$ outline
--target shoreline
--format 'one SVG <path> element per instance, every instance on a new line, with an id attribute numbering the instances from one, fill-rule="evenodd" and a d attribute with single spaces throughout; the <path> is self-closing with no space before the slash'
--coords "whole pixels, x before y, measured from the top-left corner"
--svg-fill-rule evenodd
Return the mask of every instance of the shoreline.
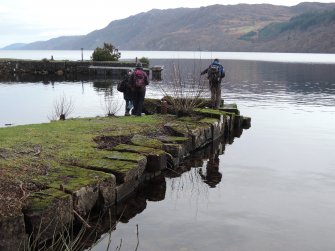
<path id="1" fill-rule="evenodd" d="M 200 108 L 195 110 L 195 115 L 191 117 L 178 117 L 171 115 L 162 115 L 156 114 L 137 117 L 88 118 L 53 122 L 45 124 L 21 126 L 0 129 L 0 134 L 4 140 L 0 147 L 2 172 L 8 172 L 4 177 L 14 177 L 18 184 L 17 193 L 17 200 L 21 203 L 22 209 L 11 210 L 7 216 L 2 216 L 0 224 L 3 232 L 0 236 L 7 236 L 0 243 L 8 243 L 7 248 L 17 247 L 18 240 L 25 241 L 29 235 L 37 236 L 37 225 L 47 230 L 40 240 L 45 241 L 51 238 L 50 234 L 59 231 L 59 226 L 68 225 L 80 216 L 85 218 L 93 209 L 100 211 L 124 201 L 144 181 L 155 177 L 164 170 L 176 168 L 190 153 L 200 149 L 221 137 L 233 138 L 241 135 L 243 128 L 250 128 L 250 118 L 240 116 L 236 106 L 227 106 L 221 110 L 204 109 Z M 15 243 L 9 243 L 10 236 L 17 236 Z"/>

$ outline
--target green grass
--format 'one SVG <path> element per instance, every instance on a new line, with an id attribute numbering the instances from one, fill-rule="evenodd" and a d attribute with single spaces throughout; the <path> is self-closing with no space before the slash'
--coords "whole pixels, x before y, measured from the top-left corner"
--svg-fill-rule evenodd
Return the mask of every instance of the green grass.
<path id="1" fill-rule="evenodd" d="M 63 195 L 49 190 L 53 193 L 43 197 L 46 201 L 39 201 L 37 192 L 42 192 L 51 188 L 69 193 L 86 186 L 93 186 L 111 179 L 110 173 L 114 173 L 119 183 L 124 177 L 141 163 L 146 163 L 145 157 L 154 155 L 161 156 L 166 154 L 164 150 L 164 143 L 186 144 L 190 139 L 187 135 L 192 131 L 218 120 L 211 114 L 221 115 L 228 114 L 217 110 L 205 109 L 198 109 L 199 116 L 178 118 L 170 115 L 149 115 L 138 117 L 131 116 L 127 117 L 104 117 L 73 119 L 62 121 L 54 121 L 49 123 L 0 128 L 0 176 L 2 180 L 11 182 L 27 193 L 36 194 L 36 206 L 41 209 L 48 206 L 48 198 L 53 199 Z M 177 137 L 162 134 L 164 126 L 168 122 L 174 129 L 187 137 Z M 133 145 L 123 144 L 118 141 L 122 137 L 131 139 Z M 109 147 L 103 140 L 112 140 L 113 145 Z M 7 196 L 3 190 L 0 183 L 1 195 Z M 17 198 L 23 197 L 19 194 Z"/>
<path id="2" fill-rule="evenodd" d="M 106 152 L 96 148 L 97 144 L 94 140 L 97 136 L 118 134 L 124 135 L 153 132 L 165 121 L 165 117 L 150 115 L 152 116 L 131 117 L 93 118 L 77 119 L 62 121 L 56 121 L 49 123 L 20 126 L 5 128 L 0 128 L 0 160 L 1 172 L 8 177 L 14 177 L 19 180 L 29 182 L 31 175 L 42 175 L 48 170 L 54 168 L 58 168 L 62 165 L 71 164 L 75 163 L 79 160 L 92 159 L 100 159 L 106 157 Z"/>

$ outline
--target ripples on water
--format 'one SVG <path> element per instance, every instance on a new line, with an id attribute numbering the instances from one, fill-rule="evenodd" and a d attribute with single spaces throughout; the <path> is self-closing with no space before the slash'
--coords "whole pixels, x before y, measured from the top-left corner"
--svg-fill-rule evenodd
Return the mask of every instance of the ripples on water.
<path id="1" fill-rule="evenodd" d="M 273 106 L 284 107 L 290 104 L 299 106 L 312 107 L 318 107 L 325 111 L 331 111 L 325 107 L 332 107 L 335 102 L 335 93 L 334 82 L 335 76 L 334 65 L 295 64 L 246 61 L 223 61 L 227 74 L 223 84 L 223 95 L 228 102 L 245 102 L 247 106 L 257 106 L 262 107 Z M 121 94 L 116 91 L 117 79 L 85 80 L 81 81 L 61 79 L 40 79 L 28 76 L 21 78 L 2 79 L 0 83 L 0 110 L 1 114 L 0 127 L 6 123 L 17 124 L 47 122 L 47 117 L 52 109 L 52 102 L 59 96 L 63 94 L 73 98 L 76 107 L 73 116 L 90 116 L 103 115 L 103 109 L 104 97 L 112 97 L 122 103 L 123 99 Z M 151 83 L 147 91 L 147 97 L 161 97 L 165 94 L 162 89 L 169 94 L 169 85 L 172 81 L 174 64 L 177 68 L 180 78 L 188 86 L 193 81 L 202 83 L 206 78 L 201 79 L 199 74 L 211 62 L 207 60 L 152 60 L 152 65 L 165 65 L 162 83 Z M 209 97 L 206 83 L 203 96 Z M 117 114 L 123 114 L 123 108 Z"/>
<path id="2" fill-rule="evenodd" d="M 333 250 L 335 243 L 334 235 L 335 187 L 335 160 L 333 150 L 335 146 L 335 65 L 279 63 L 223 60 L 227 75 L 223 84 L 223 95 L 227 103 L 237 103 L 243 115 L 252 116 L 252 127 L 232 144 L 227 146 L 224 154 L 217 157 L 218 168 L 208 171 L 208 157 L 193 163 L 189 169 L 179 177 L 165 177 L 165 187 L 158 187 L 148 190 L 160 192 L 159 199 L 145 196 L 132 204 L 140 207 L 138 211 L 130 213 L 131 217 L 123 223 L 119 223 L 112 235 L 114 245 L 111 250 L 116 250 L 119 240 L 123 240 L 122 250 L 136 250 L 136 225 L 139 224 L 140 244 L 138 250 L 182 250 L 245 251 L 249 250 L 268 251 L 298 251 Z M 39 80 L 35 82 L 29 79 L 24 82 L 4 80 L 0 83 L 0 127 L 7 123 L 21 124 L 47 122 L 54 98 L 64 93 L 73 98 L 75 105 L 74 117 L 103 115 L 102 104 L 105 97 L 113 97 L 122 102 L 122 95 L 116 91 L 116 80 L 96 80 L 68 82 L 64 80 Z M 209 60 L 152 60 L 152 65 L 165 65 L 163 83 L 151 83 L 147 91 L 147 97 L 162 97 L 161 84 L 165 88 L 171 80 L 171 63 L 178 65 L 187 86 L 190 86 L 192 75 L 198 80 L 200 71 L 209 65 Z M 104 250 L 109 236 L 102 236 L 101 243 L 94 247 L 96 251 Z M 212 181 L 208 182 L 208 175 L 212 175 Z M 118 113 L 123 114 L 123 107 Z"/>

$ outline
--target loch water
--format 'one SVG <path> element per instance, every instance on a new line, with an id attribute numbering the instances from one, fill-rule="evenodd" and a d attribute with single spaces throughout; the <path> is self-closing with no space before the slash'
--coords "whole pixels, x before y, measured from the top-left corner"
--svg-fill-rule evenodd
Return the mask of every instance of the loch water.
<path id="1" fill-rule="evenodd" d="M 332 251 L 335 246 L 335 154 L 335 62 L 309 62 L 309 55 L 305 54 L 306 62 L 278 62 L 228 59 L 223 61 L 227 75 L 222 84 L 222 94 L 226 103 L 237 103 L 242 115 L 252 117 L 252 126 L 240 136 L 219 149 L 220 154 L 213 154 L 213 149 L 203 149 L 210 154 L 198 153 L 185 163 L 186 170 L 178 170 L 179 174 L 158 177 L 159 182 L 129 202 L 135 209 L 117 224 L 114 231 L 102 235 L 98 243 L 94 244 L 92 250 L 99 251 L 106 250 L 111 235 L 110 250 L 115 250 L 122 243 L 121 250 L 141 250 L 146 251 L 163 250 L 260 251 L 298 251 Z M 89 80 L 65 79 L 22 79 L 18 78 L 0 79 L 0 125 L 11 124 L 15 125 L 48 122 L 54 99 L 60 95 L 71 97 L 75 106 L 74 117 L 103 116 L 104 99 L 112 97 L 120 103 L 119 115 L 123 115 L 122 96 L 116 89 L 117 79 L 93 79 Z M 199 60 L 198 56 L 193 59 L 151 59 L 152 65 L 164 65 L 163 83 L 151 82 L 147 90 L 147 97 L 161 97 L 163 89 L 172 81 L 170 71 L 173 64 L 178 65 L 186 79 L 198 72 L 210 63 L 210 58 Z"/>

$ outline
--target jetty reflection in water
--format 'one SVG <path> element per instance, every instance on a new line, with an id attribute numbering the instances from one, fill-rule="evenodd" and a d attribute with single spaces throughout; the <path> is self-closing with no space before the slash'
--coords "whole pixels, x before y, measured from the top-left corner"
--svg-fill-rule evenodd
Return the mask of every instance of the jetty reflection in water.
<path id="1" fill-rule="evenodd" d="M 134 245 L 138 246 L 139 250 L 147 250 L 141 247 L 141 229 L 145 223 L 136 225 L 133 236 L 123 236 L 118 233 L 115 235 L 113 231 L 118 229 L 124 223 L 128 223 L 139 214 L 144 213 L 148 202 L 154 203 L 165 200 L 167 190 L 170 192 L 169 197 L 174 196 L 178 197 L 183 195 L 186 190 L 190 192 L 192 200 L 196 201 L 204 197 L 208 196 L 208 189 L 216 187 L 221 181 L 222 175 L 219 169 L 220 160 L 219 156 L 224 154 L 225 145 L 233 143 L 234 136 L 229 136 L 220 138 L 201 149 L 193 153 L 186 159 L 182 163 L 179 167 L 172 169 L 167 169 L 159 175 L 144 182 L 139 186 L 136 192 L 132 194 L 129 198 L 122 203 L 116 206 L 113 212 L 112 222 L 113 228 L 111 229 L 105 228 L 106 234 L 102 234 L 101 239 L 90 248 L 95 251 L 103 251 L 110 245 L 109 250 L 117 250 L 121 246 L 121 250 L 136 250 Z M 164 215 L 162 215 L 160 220 L 164 220 Z M 104 222 L 108 222 L 107 217 Z M 155 227 L 159 228 L 159 224 Z"/>

